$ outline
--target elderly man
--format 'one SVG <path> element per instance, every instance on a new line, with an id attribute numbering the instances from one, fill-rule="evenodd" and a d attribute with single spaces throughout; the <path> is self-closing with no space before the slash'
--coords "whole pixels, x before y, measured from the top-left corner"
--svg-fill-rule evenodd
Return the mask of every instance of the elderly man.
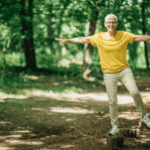
<path id="1" fill-rule="evenodd" d="M 106 89 L 109 100 L 109 109 L 111 121 L 112 128 L 109 130 L 108 134 L 111 135 L 115 135 L 118 133 L 119 129 L 118 115 L 117 102 L 117 84 L 119 80 L 124 84 L 130 93 L 133 98 L 141 118 L 140 121 L 144 122 L 147 126 L 149 129 L 150 127 L 150 120 L 148 116 L 146 114 L 145 108 L 140 94 L 134 79 L 132 71 L 126 59 L 126 52 L 127 44 L 130 43 L 132 44 L 135 41 L 150 41 L 150 36 L 142 35 L 134 35 L 134 34 L 123 31 L 117 31 L 116 29 L 118 24 L 118 20 L 116 16 L 114 14 L 110 14 L 105 17 L 105 21 L 104 26 L 107 28 L 107 32 L 101 32 L 92 36 L 86 37 L 82 37 L 70 39 L 55 39 L 61 42 L 60 44 L 67 43 L 65 42 L 80 43 L 90 43 L 94 46 L 97 46 L 99 52 L 101 63 Z"/>

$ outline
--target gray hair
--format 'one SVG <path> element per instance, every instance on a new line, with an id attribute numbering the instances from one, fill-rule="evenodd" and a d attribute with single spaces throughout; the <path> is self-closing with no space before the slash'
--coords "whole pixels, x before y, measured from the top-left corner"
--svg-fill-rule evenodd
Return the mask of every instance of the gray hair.
<path id="1" fill-rule="evenodd" d="M 118 21 L 118 19 L 116 15 L 112 14 L 108 14 L 105 18 L 105 22 L 107 22 L 107 19 L 114 18 L 117 23 Z"/>

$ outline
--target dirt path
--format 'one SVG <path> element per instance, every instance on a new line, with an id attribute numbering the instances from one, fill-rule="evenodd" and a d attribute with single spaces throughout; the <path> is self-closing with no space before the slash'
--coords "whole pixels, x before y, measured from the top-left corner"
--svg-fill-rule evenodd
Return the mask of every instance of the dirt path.
<path id="1" fill-rule="evenodd" d="M 84 85 L 89 91 L 84 90 L 79 93 L 70 91 L 65 93 L 55 92 L 50 90 L 47 92 L 40 90 L 37 88 L 27 88 L 19 89 L 24 92 L 24 96 L 19 96 L 10 94 L 6 94 L 1 97 L 1 104 L 8 108 L 4 114 L 1 110 L 0 119 L 0 150 L 6 149 L 11 150 L 81 150 L 97 150 L 108 149 L 106 139 L 108 131 L 111 127 L 109 114 L 107 97 L 103 83 L 99 84 L 86 82 Z M 134 105 L 133 101 L 128 92 L 121 83 L 118 83 L 118 104 L 120 128 L 128 127 L 133 128 L 137 128 L 139 120 L 139 116 L 137 111 Z M 150 130 L 146 130 L 146 131 L 138 133 L 137 138 L 125 138 L 124 144 L 126 149 L 135 150 L 150 150 Z M 137 83 L 144 101 L 147 113 L 150 114 L 150 89 L 149 78 L 145 78 L 141 79 L 136 78 Z M 45 84 L 58 85 L 55 79 L 49 81 L 43 76 L 40 80 L 33 83 L 38 86 L 40 83 L 45 81 Z M 65 81 L 67 85 L 66 86 L 72 88 L 75 82 L 71 83 L 73 81 Z M 10 89 L 10 92 L 14 89 Z"/>

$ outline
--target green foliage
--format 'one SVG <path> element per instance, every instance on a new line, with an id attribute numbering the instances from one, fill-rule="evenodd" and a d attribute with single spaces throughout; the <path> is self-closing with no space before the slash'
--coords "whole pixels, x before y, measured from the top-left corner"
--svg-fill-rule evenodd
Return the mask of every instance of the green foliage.
<path id="1" fill-rule="evenodd" d="M 92 18 L 93 19 L 95 11 L 99 11 L 98 21 L 96 31 L 96 33 L 106 30 L 104 26 L 104 19 L 107 14 L 112 13 L 117 14 L 119 26 L 118 24 L 117 30 L 124 30 L 136 34 L 142 34 L 142 18 L 144 17 L 146 24 L 147 33 L 149 33 L 148 19 L 148 5 L 144 5 L 144 3 L 134 0 L 129 1 L 127 0 L 117 0 L 113 1 L 107 0 L 80 0 L 82 1 L 66 0 L 57 1 L 53 0 L 47 0 L 43 1 L 35 0 L 33 2 L 33 12 L 34 14 L 33 19 L 34 41 L 34 45 L 36 56 L 36 63 L 39 68 L 48 68 L 56 72 L 72 72 L 76 73 L 80 72 L 81 67 L 77 67 L 75 64 L 70 71 L 67 67 L 58 67 L 59 62 L 63 59 L 72 60 L 83 60 L 84 46 L 83 44 L 66 43 L 66 52 L 65 56 L 61 56 L 63 46 L 58 47 L 58 42 L 54 40 L 56 37 L 61 38 L 66 38 L 83 37 L 87 36 L 88 24 Z M 24 66 L 26 65 L 24 52 L 21 41 L 26 37 L 21 34 L 21 25 L 20 23 L 23 18 L 28 24 L 30 20 L 28 16 L 24 16 L 20 14 L 21 7 L 20 0 L 8 0 L 6 1 L 2 0 L 0 4 L 0 18 L 1 22 L 0 27 L 0 52 L 5 46 L 9 52 L 4 56 L 1 52 L 0 59 L 0 69 L 5 68 L 6 65 L 11 66 Z M 128 56 L 130 65 L 134 68 L 144 68 L 145 66 L 144 57 L 141 53 L 139 49 L 144 49 L 143 45 L 140 47 L 138 42 L 128 46 Z M 94 51 L 91 55 L 91 62 L 94 64 L 100 61 L 98 57 L 97 49 L 94 47 Z M 25 0 L 25 11 L 28 12 L 28 2 L 29 1 Z M 142 7 L 144 7 L 146 11 L 145 16 L 142 16 Z M 60 54 L 57 57 L 56 54 L 57 49 L 59 49 Z M 142 62 L 140 66 L 137 62 Z"/>

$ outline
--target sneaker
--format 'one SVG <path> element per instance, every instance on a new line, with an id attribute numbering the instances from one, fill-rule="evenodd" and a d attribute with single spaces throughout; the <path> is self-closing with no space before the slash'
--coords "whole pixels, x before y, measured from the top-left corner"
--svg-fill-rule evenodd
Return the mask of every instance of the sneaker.
<path id="1" fill-rule="evenodd" d="M 114 126 L 109 130 L 108 135 L 115 135 L 119 132 L 119 128 L 116 126 Z"/>
<path id="2" fill-rule="evenodd" d="M 144 116 L 146 117 L 140 119 L 140 121 L 143 121 L 149 129 L 150 127 L 150 118 L 148 116 Z"/>

